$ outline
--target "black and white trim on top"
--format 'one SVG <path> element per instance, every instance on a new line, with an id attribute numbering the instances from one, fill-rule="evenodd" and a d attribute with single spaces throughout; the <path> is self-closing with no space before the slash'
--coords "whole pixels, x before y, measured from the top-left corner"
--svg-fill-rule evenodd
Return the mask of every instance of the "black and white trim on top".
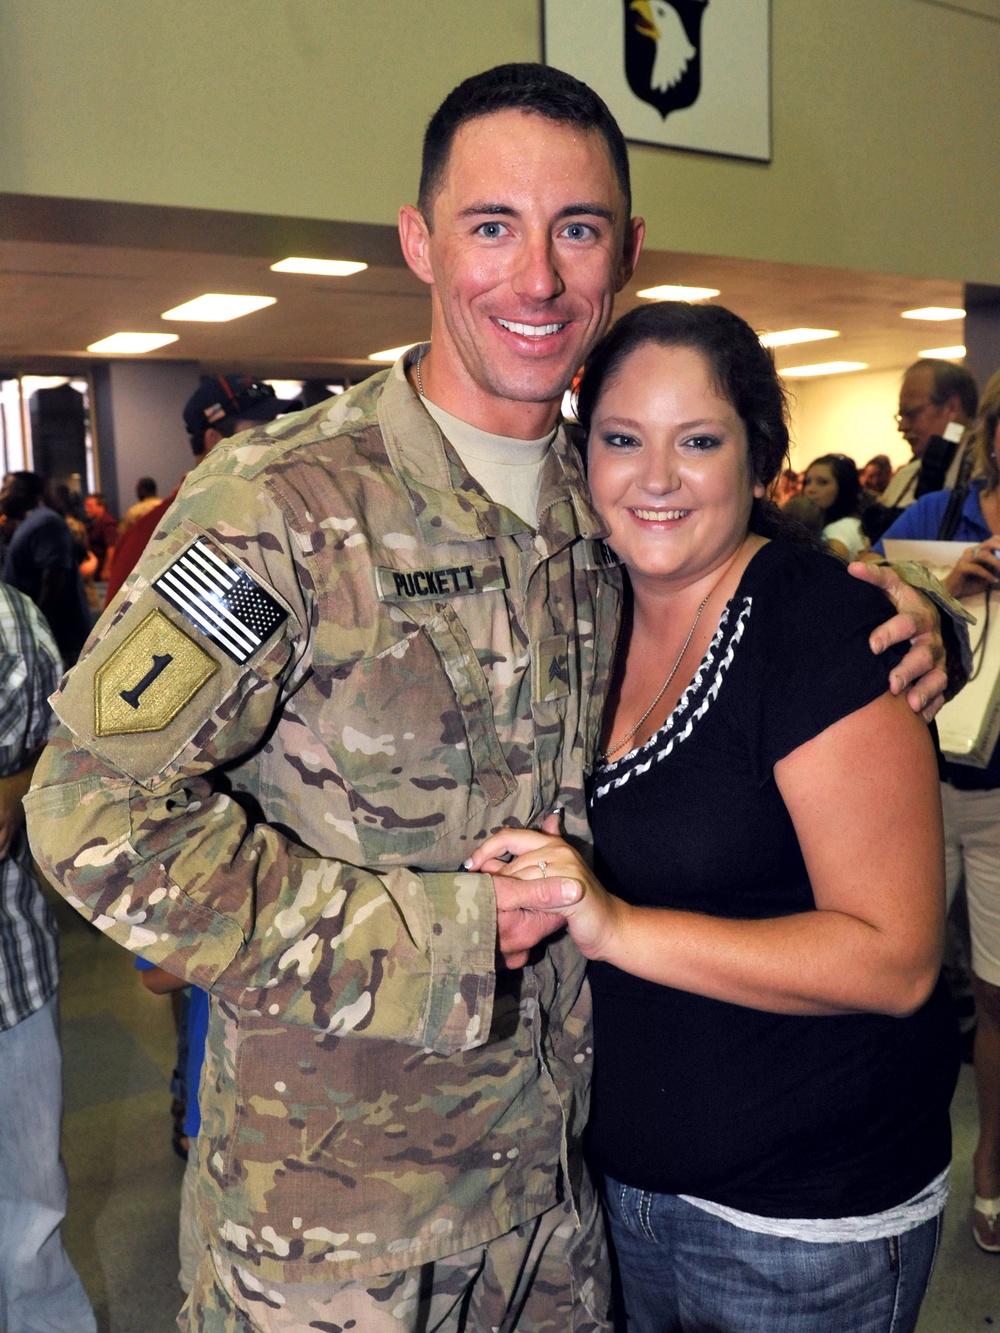
<path id="1" fill-rule="evenodd" d="M 591 798 L 591 805 L 611 791 L 623 787 L 631 778 L 648 772 L 654 763 L 663 760 L 691 735 L 694 728 L 716 699 L 724 677 L 733 661 L 736 649 L 743 636 L 752 608 L 752 595 L 741 597 L 739 611 L 733 616 L 735 602 L 730 602 L 723 611 L 715 634 L 692 680 L 663 724 L 646 742 L 615 762 L 600 767 L 596 772 Z"/>

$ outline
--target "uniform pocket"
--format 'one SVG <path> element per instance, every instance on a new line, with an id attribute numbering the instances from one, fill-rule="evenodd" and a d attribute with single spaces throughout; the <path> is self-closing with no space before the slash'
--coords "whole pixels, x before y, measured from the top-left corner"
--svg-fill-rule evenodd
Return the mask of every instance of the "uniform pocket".
<path id="1" fill-rule="evenodd" d="M 497 735 L 487 682 L 467 633 L 451 607 L 408 608 L 409 621 L 399 638 L 374 656 L 355 663 L 347 676 L 335 661 L 326 662 L 320 637 L 313 657 L 314 673 L 305 690 L 323 697 L 303 702 L 302 716 L 310 716 L 317 708 L 317 726 L 339 774 L 366 864 L 407 861 L 430 848 L 454 830 L 479 821 L 516 787 Z"/>

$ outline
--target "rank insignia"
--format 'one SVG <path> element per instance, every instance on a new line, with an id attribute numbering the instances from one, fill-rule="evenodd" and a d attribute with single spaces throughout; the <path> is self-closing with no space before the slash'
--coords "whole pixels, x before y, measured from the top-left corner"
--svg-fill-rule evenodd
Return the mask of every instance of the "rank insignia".
<path id="1" fill-rule="evenodd" d="M 94 674 L 95 733 L 100 737 L 163 730 L 218 669 L 217 663 L 192 639 L 159 611 L 152 611 L 126 638 Z"/>
<path id="2" fill-rule="evenodd" d="M 205 538 L 200 537 L 152 583 L 156 591 L 198 629 L 240 665 L 244 665 L 287 617 L 287 611 L 241 567 Z"/>

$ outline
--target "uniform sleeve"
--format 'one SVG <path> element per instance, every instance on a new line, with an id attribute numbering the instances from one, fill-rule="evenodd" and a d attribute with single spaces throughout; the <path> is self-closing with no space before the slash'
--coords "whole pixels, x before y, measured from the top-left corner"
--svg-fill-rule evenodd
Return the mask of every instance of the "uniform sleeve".
<path id="1" fill-rule="evenodd" d="M 237 1007 L 328 1032 L 391 1039 L 447 1054 L 485 1042 L 490 1027 L 494 982 L 495 903 L 489 876 L 390 869 L 380 873 L 324 857 L 297 842 L 289 829 L 268 825 L 258 804 L 231 791 L 226 772 L 269 742 L 276 715 L 304 679 L 312 600 L 293 534 L 256 480 L 229 476 L 190 482 L 174 510 L 175 524 L 148 550 L 135 575 L 105 615 L 54 705 L 62 723 L 40 761 L 26 806 L 31 847 L 44 873 L 71 904 L 121 944 Z M 226 611 L 214 612 L 199 592 L 201 578 L 222 582 Z"/>

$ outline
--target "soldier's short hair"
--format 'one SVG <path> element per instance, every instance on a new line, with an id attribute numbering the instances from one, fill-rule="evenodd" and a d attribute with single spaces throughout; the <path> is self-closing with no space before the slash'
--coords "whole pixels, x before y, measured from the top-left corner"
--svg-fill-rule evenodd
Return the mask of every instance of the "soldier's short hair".
<path id="1" fill-rule="evenodd" d="M 626 217 L 631 215 L 630 169 L 624 137 L 608 106 L 588 85 L 563 71 L 536 63 L 509 63 L 486 70 L 463 81 L 446 98 L 430 120 L 424 138 L 418 206 L 429 227 L 433 226 L 431 214 L 434 198 L 441 185 L 454 137 L 464 123 L 505 109 L 536 113 L 556 122 L 599 133 L 604 140 L 627 206 Z"/>
<path id="2" fill-rule="evenodd" d="M 953 396 L 957 396 L 961 403 L 963 414 L 970 420 L 976 416 L 979 396 L 975 379 L 964 367 L 940 358 L 925 357 L 919 359 L 907 368 L 906 374 L 923 369 L 930 369 L 933 377 L 933 387 L 931 391 L 931 401 L 938 406 L 942 406 Z"/>

